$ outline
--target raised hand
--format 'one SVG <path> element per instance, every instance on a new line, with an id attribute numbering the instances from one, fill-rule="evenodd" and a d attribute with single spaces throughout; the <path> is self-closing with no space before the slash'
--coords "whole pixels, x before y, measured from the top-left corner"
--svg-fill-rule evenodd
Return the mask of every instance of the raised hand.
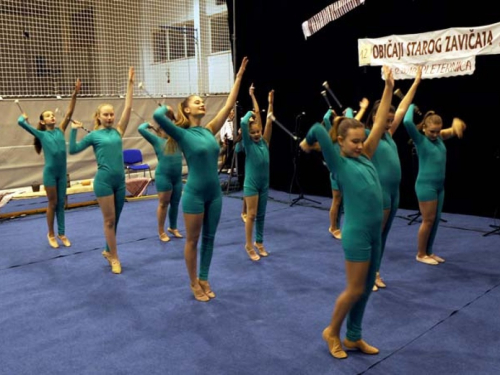
<path id="1" fill-rule="evenodd" d="M 252 98 L 254 95 L 255 88 L 253 84 L 254 83 L 252 83 L 249 89 L 249 94 Z"/>
<path id="2" fill-rule="evenodd" d="M 268 102 L 269 104 L 273 104 L 274 102 L 274 90 L 271 90 L 268 95 Z"/>
<path id="3" fill-rule="evenodd" d="M 394 79 L 392 74 L 392 70 L 388 66 L 384 65 L 383 68 L 383 72 L 384 78 L 386 82 L 386 86 L 387 84 L 391 89 L 394 88 Z"/>
<path id="4" fill-rule="evenodd" d="M 369 104 L 369 100 L 366 98 L 362 98 L 362 99 L 359 103 L 360 110 L 361 109 L 366 110 L 368 108 Z"/>
<path id="5" fill-rule="evenodd" d="M 463 132 L 465 131 L 466 127 L 466 125 L 464 121 L 463 121 L 459 118 L 454 118 L 452 124 L 452 128 L 454 132 L 454 133 L 458 138 L 462 138 L 463 136 Z"/>
<path id="6" fill-rule="evenodd" d="M 74 129 L 83 128 L 83 124 L 80 122 L 75 120 L 71 120 L 71 127 Z"/>
<path id="7" fill-rule="evenodd" d="M 80 78 L 77 78 L 76 82 L 75 83 L 75 89 L 76 93 L 79 93 L 81 88 L 81 82 Z"/>
<path id="8" fill-rule="evenodd" d="M 242 77 L 244 73 L 248 62 L 248 58 L 245 56 L 243 59 L 238 72 L 237 75 L 237 77 L 241 78 Z"/>

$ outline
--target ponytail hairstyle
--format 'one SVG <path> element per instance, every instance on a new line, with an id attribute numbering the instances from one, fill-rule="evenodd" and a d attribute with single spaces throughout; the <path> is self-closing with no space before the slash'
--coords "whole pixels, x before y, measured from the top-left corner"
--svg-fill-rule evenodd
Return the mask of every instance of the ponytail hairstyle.
<path id="1" fill-rule="evenodd" d="M 441 116 L 437 115 L 433 110 L 426 112 L 421 122 L 418 124 L 416 126 L 419 131 L 423 132 L 426 126 L 432 123 L 434 124 L 438 124 L 442 125 L 443 124 Z"/>
<path id="2" fill-rule="evenodd" d="M 43 121 L 44 119 L 43 114 L 47 111 L 45 111 L 41 113 L 39 117 L 39 121 L 37 125 L 37 130 L 41 131 L 45 131 L 46 129 L 45 123 Z M 40 141 L 39 139 L 35 137 L 34 142 L 34 147 L 37 154 L 40 154 L 42 150 L 42 146 Z"/>
<path id="3" fill-rule="evenodd" d="M 177 113 L 177 117 L 173 116 L 174 124 L 184 129 L 189 128 L 190 122 L 184 111 L 192 97 L 196 95 L 190 95 L 181 102 L 178 105 Z M 175 153 L 178 148 L 178 144 L 172 137 L 168 137 L 167 146 L 166 144 L 165 153 L 170 154 Z M 170 116 L 168 117 L 173 119 Z M 167 114 L 168 116 L 168 111 Z"/>
<path id="4" fill-rule="evenodd" d="M 103 107 L 107 106 L 113 107 L 111 104 L 104 103 L 104 104 L 99 105 L 95 112 L 93 116 L 94 130 L 97 130 L 101 123 L 99 119 L 100 114 Z"/>
<path id="5" fill-rule="evenodd" d="M 364 128 L 364 124 L 357 120 L 353 118 L 349 118 L 344 116 L 337 116 L 334 120 L 332 127 L 329 132 L 332 142 L 338 142 L 338 136 L 345 138 L 349 129 Z"/>
<path id="6" fill-rule="evenodd" d="M 374 123 L 374 119 L 377 113 L 381 100 L 377 100 L 373 105 L 372 109 L 369 114 L 366 120 L 365 124 L 367 129 L 372 129 Z M 395 114 L 396 110 L 396 108 L 392 105 L 391 104 L 389 111 L 389 113 Z"/>

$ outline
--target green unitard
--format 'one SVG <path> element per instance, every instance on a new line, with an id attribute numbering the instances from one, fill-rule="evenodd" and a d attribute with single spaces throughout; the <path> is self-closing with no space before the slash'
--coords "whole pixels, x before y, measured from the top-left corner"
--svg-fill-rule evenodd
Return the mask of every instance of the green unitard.
<path id="1" fill-rule="evenodd" d="M 263 235 L 265 216 L 268 198 L 269 182 L 269 148 L 266 140 L 262 138 L 256 143 L 251 139 L 249 131 L 249 120 L 253 113 L 250 110 L 241 120 L 242 137 L 243 147 L 246 155 L 245 162 L 244 197 L 246 197 L 258 195 L 258 202 L 255 225 L 256 237 L 256 242 L 260 244 L 263 243 Z"/>
<path id="2" fill-rule="evenodd" d="M 403 123 L 410 137 L 413 141 L 417 152 L 419 167 L 418 173 L 415 185 L 416 194 L 419 202 L 434 201 L 438 202 L 437 207 L 436 216 L 428 241 L 426 251 L 427 255 L 433 254 L 433 245 L 440 220 L 444 199 L 444 186 L 446 166 L 446 148 L 442 138 L 440 137 L 433 141 L 416 129 L 413 119 L 415 105 L 411 104 L 406 112 Z"/>
<path id="3" fill-rule="evenodd" d="M 144 123 L 139 126 L 138 131 L 153 147 L 158 160 L 157 166 L 155 170 L 155 182 L 158 192 L 172 192 L 170 202 L 168 214 L 169 218 L 169 228 L 173 229 L 177 229 L 178 208 L 182 193 L 182 154 L 178 148 L 175 153 L 170 154 L 166 153 L 166 146 L 167 140 L 148 131 L 149 123 Z"/>
<path id="4" fill-rule="evenodd" d="M 342 233 L 342 243 L 346 260 L 353 262 L 370 262 L 364 293 L 351 309 L 348 314 L 347 325 L 347 338 L 352 341 L 356 341 L 362 338 L 362 321 L 367 301 L 371 293 L 380 256 L 381 240 L 381 229 L 383 217 L 382 196 L 382 190 L 376 169 L 370 159 L 363 155 L 356 158 L 341 156 L 340 147 L 335 147 L 326 129 L 321 124 L 317 123 L 308 132 L 306 140 L 309 145 L 319 142 L 324 158 L 331 173 L 334 173 L 342 188 L 345 218 Z"/>
<path id="5" fill-rule="evenodd" d="M 376 150 L 372 158 L 372 161 L 378 173 L 380 182 L 382 187 L 383 197 L 383 210 L 390 210 L 388 218 L 382 233 L 382 244 L 378 272 L 384 254 L 387 238 L 399 206 L 399 187 L 401 180 L 401 169 L 397 146 L 389 132 L 385 132 L 381 138 Z M 370 133 L 370 130 L 365 130 L 367 137 Z"/>
<path id="6" fill-rule="evenodd" d="M 202 126 L 195 126 L 184 129 L 175 125 L 166 116 L 167 108 L 163 106 L 155 110 L 153 117 L 162 129 L 178 143 L 184 155 L 188 168 L 188 175 L 181 201 L 184 214 L 199 214 L 204 213 L 203 219 L 199 276 L 199 280 L 207 280 L 212 257 L 215 235 L 221 214 L 222 206 L 222 192 L 219 181 L 218 170 L 219 145 L 211 131 Z"/>
<path id="7" fill-rule="evenodd" d="M 55 210 L 58 229 L 58 235 L 65 235 L 65 214 L 64 210 L 67 185 L 67 169 L 66 144 L 64 134 L 59 128 L 44 131 L 38 130 L 28 124 L 24 116 L 19 116 L 18 121 L 19 125 L 38 139 L 42 146 L 45 162 L 43 173 L 43 183 L 45 187 L 56 187 L 57 195 L 56 209 Z"/>
<path id="8" fill-rule="evenodd" d="M 98 168 L 93 182 L 95 195 L 99 198 L 113 195 L 115 208 L 115 234 L 116 232 L 119 219 L 125 200 L 126 189 L 125 186 L 125 177 L 123 157 L 122 140 L 120 133 L 114 128 L 103 128 L 92 132 L 87 135 L 79 142 L 76 141 L 77 129 L 72 128 L 70 135 L 69 154 L 75 154 L 80 152 L 91 146 L 93 146 Z M 106 243 L 106 250 L 109 251 L 109 247 Z"/>

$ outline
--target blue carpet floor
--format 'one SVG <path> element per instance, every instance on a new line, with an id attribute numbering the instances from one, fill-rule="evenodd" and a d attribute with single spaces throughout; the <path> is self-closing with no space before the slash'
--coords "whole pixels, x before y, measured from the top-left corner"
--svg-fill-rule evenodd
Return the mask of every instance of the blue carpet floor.
<path id="1" fill-rule="evenodd" d="M 310 197 L 322 203 L 316 204 L 303 200 L 291 207 L 290 202 L 295 196 L 270 190 L 265 230 L 265 244 L 271 255 L 258 262 L 250 261 L 244 249 L 244 227 L 241 218 L 241 191 L 224 197 L 222 216 L 216 238 L 210 281 L 218 297 L 205 304 L 195 301 L 189 288 L 183 253 L 184 238 L 161 244 L 156 233 L 156 199 L 130 201 L 125 204 L 118 230 L 119 253 L 123 267 L 122 275 L 113 275 L 101 254 L 104 244 L 101 213 L 96 205 L 66 211 L 67 236 L 73 241 L 70 248 L 51 249 L 47 244 L 45 215 L 41 214 L 1 221 L 0 226 L 1 249 L 0 254 L 0 374 L 315 374 L 497 374 L 500 365 L 498 312 L 500 308 L 500 235 L 482 236 L 489 231 L 493 219 L 444 213 L 434 251 L 448 260 L 440 266 L 427 266 L 415 261 L 418 222 L 408 226 L 409 211 L 400 209 L 389 238 L 381 272 L 388 287 L 371 295 L 364 319 L 364 338 L 382 350 L 376 357 L 352 352 L 346 360 L 334 360 L 320 336 L 330 318 L 335 300 L 345 285 L 342 245 L 327 232 L 330 198 Z M 184 233 L 182 213 L 179 218 L 179 229 Z"/>

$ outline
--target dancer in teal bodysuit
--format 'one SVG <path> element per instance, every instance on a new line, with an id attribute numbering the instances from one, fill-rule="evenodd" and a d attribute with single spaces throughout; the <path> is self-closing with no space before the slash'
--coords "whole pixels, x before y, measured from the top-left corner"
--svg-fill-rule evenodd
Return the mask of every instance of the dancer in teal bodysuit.
<path id="1" fill-rule="evenodd" d="M 241 128 L 237 130 L 239 134 L 235 142 L 235 153 L 240 153 L 245 154 L 245 152 L 241 137 Z M 243 197 L 242 204 L 242 210 L 241 215 L 240 215 L 243 222 L 245 223 L 247 218 L 247 211 L 246 202 L 244 198 Z"/>
<path id="2" fill-rule="evenodd" d="M 114 274 L 118 274 L 122 272 L 121 264 L 117 253 L 116 232 L 119 219 L 125 200 L 126 189 L 123 156 L 122 138 L 125 133 L 130 117 L 132 108 L 133 88 L 135 73 L 131 66 L 128 73 L 128 79 L 124 110 L 116 128 L 113 127 L 115 116 L 113 106 L 108 104 L 103 104 L 99 106 L 94 115 L 94 130 L 83 138 L 79 143 L 76 139 L 77 129 L 82 127 L 82 122 L 73 121 L 71 132 L 69 154 L 76 154 L 91 146 L 93 147 L 98 167 L 93 183 L 95 194 L 103 216 L 104 230 L 106 241 L 106 249 L 101 253 L 108 261 Z"/>
<path id="3" fill-rule="evenodd" d="M 190 281 L 190 286 L 196 300 L 201 301 L 207 301 L 216 296 L 208 281 L 209 270 L 212 257 L 214 240 L 222 208 L 222 193 L 219 180 L 218 169 L 219 144 L 214 136 L 220 129 L 228 116 L 236 101 L 240 86 L 242 77 L 248 61 L 245 57 L 237 74 L 232 88 L 224 106 L 218 113 L 205 127 L 201 127 L 201 121 L 205 114 L 205 104 L 201 97 L 194 95 L 188 97 L 179 104 L 177 114 L 178 119 L 175 125 L 167 116 L 168 109 L 164 106 L 157 109 L 154 114 L 154 119 L 170 137 L 167 147 L 169 153 L 174 151 L 177 147 L 181 148 L 188 166 L 188 177 L 181 200 L 186 228 L 185 261 Z M 202 237 L 200 253 L 200 268 L 198 273 L 197 266 L 197 245 L 201 231 Z"/>
<path id="4" fill-rule="evenodd" d="M 177 228 L 178 208 L 182 192 L 182 155 L 180 149 L 171 154 L 166 153 L 166 149 L 167 137 L 164 131 L 160 129 L 157 130 L 148 123 L 144 123 L 139 126 L 138 131 L 153 147 L 158 160 L 158 163 L 155 170 L 155 182 L 158 193 L 159 202 L 157 210 L 158 230 L 160 240 L 164 242 L 170 241 L 170 237 L 165 232 L 165 225 L 167 210 L 169 215 L 169 224 L 168 231 L 178 238 L 183 238 Z M 151 128 L 154 129 L 158 135 L 154 135 L 147 130 Z M 172 116 L 171 121 L 176 119 Z M 169 114 L 174 113 L 169 110 Z"/>
<path id="5" fill-rule="evenodd" d="M 329 213 L 330 221 L 329 231 L 332 236 L 337 239 L 341 240 L 341 228 L 340 230 L 341 223 L 342 195 L 337 181 L 334 177 L 332 173 L 330 173 L 330 178 L 332 193 L 332 201 Z M 330 108 L 323 118 L 323 123 L 327 131 L 329 132 L 332 126 L 332 117 L 336 117 L 336 113 L 332 110 Z"/>
<path id="6" fill-rule="evenodd" d="M 380 288 L 385 288 L 386 286 L 380 275 L 380 267 L 385 250 L 387 238 L 392 225 L 393 220 L 399 207 L 399 188 L 401 180 L 401 169 L 398 151 L 396 144 L 392 138 L 401 123 L 406 112 L 413 99 L 421 79 L 422 68 L 418 67 L 415 79 L 412 85 L 407 93 L 400 103 L 397 109 L 391 106 L 387 120 L 385 132 L 380 141 L 372 160 L 377 170 L 381 184 L 383 193 L 383 212 L 382 243 L 379 265 L 377 271 L 373 290 L 376 291 Z M 369 134 L 379 106 L 379 102 L 375 102 L 371 112 L 368 117 L 366 133 Z"/>
<path id="7" fill-rule="evenodd" d="M 243 145 L 246 157 L 245 162 L 244 199 L 246 203 L 247 211 L 247 217 L 245 223 L 245 228 L 246 238 L 245 249 L 251 260 L 257 261 L 262 257 L 269 256 L 263 245 L 263 236 L 265 216 L 268 198 L 269 180 L 269 148 L 272 132 L 272 120 L 268 117 L 263 136 L 260 116 L 255 112 L 249 111 L 244 117 L 241 122 Z M 268 109 L 268 114 L 273 113 L 274 91 L 270 90 L 268 97 L 269 106 Z M 256 236 L 255 241 L 252 246 L 254 223 L 255 222 Z M 257 248 L 259 254 L 255 253 L 254 246 Z M 258 110 L 258 106 L 254 105 L 254 109 Z"/>
<path id="8" fill-rule="evenodd" d="M 331 355 L 337 358 L 346 358 L 347 354 L 343 349 L 340 339 L 340 328 L 347 314 L 347 333 L 343 344 L 346 349 L 357 349 L 368 354 L 376 354 L 380 351 L 362 340 L 362 320 L 366 304 L 373 287 L 381 243 L 382 209 L 382 191 L 377 173 L 371 159 L 383 134 L 392 96 L 394 82 L 390 70 L 384 66 L 385 85 L 380 107 L 371 133 L 365 141 L 364 125 L 357 120 L 344 117 L 336 117 L 330 135 L 321 124 L 314 125 L 309 131 L 305 140 L 301 142 L 302 149 L 307 152 L 313 149 L 315 143 L 319 142 L 324 158 L 331 173 L 335 175 L 342 188 L 345 213 L 342 234 L 342 245 L 344 249 L 347 284 L 346 288 L 337 299 L 330 324 L 323 332 L 323 339 L 327 342 Z M 334 147 L 333 142 L 339 142 L 339 147 Z"/>
<path id="9" fill-rule="evenodd" d="M 332 193 L 332 202 L 329 213 L 330 220 L 329 233 L 335 238 L 341 240 L 341 214 L 343 210 L 342 201 L 342 193 L 339 184 L 331 172 L 330 174 L 330 178 Z M 360 109 L 355 117 L 351 108 L 347 108 L 344 115 L 348 118 L 355 118 L 360 121 L 367 108 L 369 103 L 367 99 L 365 97 L 360 103 Z M 330 108 L 323 118 L 323 123 L 329 133 L 332 126 L 332 119 L 338 115 Z M 339 146 L 335 142 L 334 145 Z"/>
<path id="10" fill-rule="evenodd" d="M 442 129 L 442 118 L 432 111 L 426 112 L 423 121 L 416 127 L 413 120 L 414 110 L 414 104 L 411 104 L 404 118 L 404 125 L 415 145 L 417 152 L 419 164 L 419 169 L 415 187 L 422 219 L 418 234 L 418 251 L 416 260 L 425 264 L 436 265 L 446 260 L 433 253 L 433 244 L 440 220 L 444 197 L 444 186 L 446 167 L 446 148 L 443 141 L 455 136 L 462 138 L 466 126 L 464 122 L 458 118 L 454 119 L 451 128 Z M 423 130 L 423 134 L 418 131 Z"/>
<path id="11" fill-rule="evenodd" d="M 50 246 L 58 249 L 59 245 L 56 239 L 54 228 L 54 217 L 57 217 L 58 234 L 57 238 L 62 242 L 64 246 L 72 246 L 65 233 L 65 213 L 64 211 L 66 198 L 67 180 L 66 143 L 64 134 L 73 114 L 78 94 L 82 83 L 77 79 L 67 112 L 59 127 L 55 127 L 55 116 L 53 111 L 45 111 L 41 113 L 37 129 L 28 124 L 27 119 L 29 118 L 24 114 L 18 118 L 18 124 L 35 137 L 34 146 L 38 155 L 43 148 L 45 163 L 43 174 L 43 182 L 48 201 L 46 218 L 47 217 L 48 232 L 47 237 Z"/>

